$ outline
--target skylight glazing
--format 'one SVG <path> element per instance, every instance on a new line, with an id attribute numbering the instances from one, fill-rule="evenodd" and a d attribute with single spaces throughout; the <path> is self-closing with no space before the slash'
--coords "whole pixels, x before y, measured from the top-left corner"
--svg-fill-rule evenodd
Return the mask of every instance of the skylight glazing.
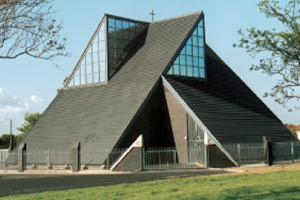
<path id="1" fill-rule="evenodd" d="M 77 66 L 77 69 L 70 82 L 68 86 L 76 86 L 97 83 L 106 82 L 106 49 L 105 24 L 105 18 L 104 20 L 98 31 L 94 36 L 93 40 L 92 41 L 89 45 L 84 55 L 83 55 L 81 60 Z"/>
<path id="2" fill-rule="evenodd" d="M 108 66 L 109 78 L 113 74 L 116 69 L 117 69 L 121 62 L 128 53 L 132 47 L 139 38 L 140 34 L 147 28 L 147 25 L 145 24 L 135 22 L 124 19 L 115 18 L 111 17 L 108 17 Z"/>
<path id="3" fill-rule="evenodd" d="M 202 19 L 197 26 L 193 33 L 187 41 L 185 45 L 178 56 L 173 63 L 167 73 L 169 75 L 174 75 L 190 77 L 201 78 L 206 78 L 205 68 L 205 64 L 204 45 L 205 44 L 204 37 L 204 26 L 203 19 Z"/>

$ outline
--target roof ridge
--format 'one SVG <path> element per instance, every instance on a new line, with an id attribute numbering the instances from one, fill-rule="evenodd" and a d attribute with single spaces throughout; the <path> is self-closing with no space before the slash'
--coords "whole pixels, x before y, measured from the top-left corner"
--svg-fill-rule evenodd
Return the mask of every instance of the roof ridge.
<path id="1" fill-rule="evenodd" d="M 170 20 L 174 19 L 188 16 L 197 14 L 201 15 L 199 14 L 203 13 L 203 11 L 199 11 L 191 13 L 190 13 L 177 16 L 173 17 L 160 20 L 149 23 L 151 24 L 164 21 Z"/>

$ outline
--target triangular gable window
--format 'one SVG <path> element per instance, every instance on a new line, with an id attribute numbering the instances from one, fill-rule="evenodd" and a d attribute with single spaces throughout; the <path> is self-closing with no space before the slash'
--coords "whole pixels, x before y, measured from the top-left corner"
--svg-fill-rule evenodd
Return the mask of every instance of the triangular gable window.
<path id="1" fill-rule="evenodd" d="M 205 63 L 204 46 L 205 42 L 204 37 L 204 26 L 203 19 L 201 19 L 201 20 L 195 29 L 193 33 L 189 38 L 178 56 L 172 64 L 168 72 L 166 73 L 169 75 L 175 75 L 189 77 L 202 78 L 206 78 L 205 67 Z"/>
<path id="2" fill-rule="evenodd" d="M 108 67 L 108 71 L 110 78 L 115 71 L 120 65 L 122 61 L 129 52 L 133 46 L 140 37 L 143 32 L 148 28 L 148 24 L 141 23 L 134 21 L 129 20 L 110 16 L 108 18 L 108 61 L 109 59 Z"/>
<path id="3" fill-rule="evenodd" d="M 93 35 L 93 37 L 81 58 L 80 63 L 79 61 L 76 67 L 75 66 L 76 71 L 71 78 L 67 86 L 76 86 L 90 84 L 98 83 L 102 83 L 107 81 L 106 74 L 106 46 L 105 17 L 103 22 Z"/>

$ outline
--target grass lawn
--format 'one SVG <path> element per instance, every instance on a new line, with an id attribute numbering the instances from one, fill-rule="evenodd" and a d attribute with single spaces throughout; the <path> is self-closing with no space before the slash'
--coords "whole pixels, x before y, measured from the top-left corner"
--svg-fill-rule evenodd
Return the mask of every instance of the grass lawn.
<path id="1" fill-rule="evenodd" d="M 66 199 L 78 199 L 82 200 L 93 199 L 146 199 L 148 200 L 153 199 L 234 199 L 300 199 L 300 171 L 278 171 L 280 172 L 275 172 L 260 174 L 239 174 L 219 176 L 196 177 L 192 178 L 175 179 L 129 184 L 124 184 L 112 186 L 104 186 L 79 189 L 46 192 L 26 195 L 21 195 L 5 197 L 0 199 L 14 200 L 18 199 L 22 200 L 45 199 Z"/>

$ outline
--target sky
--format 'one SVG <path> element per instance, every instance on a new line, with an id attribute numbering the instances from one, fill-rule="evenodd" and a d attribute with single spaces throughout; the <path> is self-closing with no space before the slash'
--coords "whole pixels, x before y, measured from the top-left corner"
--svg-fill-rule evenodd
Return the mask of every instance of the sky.
<path id="1" fill-rule="evenodd" d="M 275 84 L 279 77 L 271 77 L 258 71 L 250 71 L 251 64 L 257 64 L 260 57 L 253 58 L 248 55 L 244 49 L 238 48 L 234 48 L 232 44 L 237 43 L 240 38 L 237 33 L 238 28 L 243 30 L 253 27 L 260 29 L 270 29 L 275 28 L 278 30 L 284 29 L 280 23 L 273 19 L 267 19 L 263 13 L 260 13 L 256 5 L 259 1 L 253 0 L 249 1 L 233 0 L 134 0 L 88 0 L 84 1 L 74 0 L 65 0 L 61 1 L 54 1 L 53 9 L 58 11 L 55 16 L 58 21 L 63 21 L 63 28 L 61 35 L 67 38 L 67 50 L 71 53 L 71 57 L 64 57 L 56 58 L 55 61 L 60 67 L 55 67 L 50 61 L 40 60 L 24 56 L 10 60 L 0 60 L 0 135 L 10 133 L 10 127 L 9 122 L 11 118 L 13 122 L 13 134 L 20 134 L 16 128 L 22 125 L 25 113 L 43 112 L 55 97 L 57 94 L 57 89 L 62 87 L 62 84 L 65 77 L 69 76 L 102 17 L 105 13 L 129 18 L 144 21 L 150 22 L 152 18 L 150 14 L 153 8 L 155 14 L 154 21 L 190 13 L 202 10 L 205 16 L 205 20 L 206 42 L 221 58 L 267 106 L 283 123 L 289 123 L 300 124 L 300 110 L 296 110 L 289 112 L 271 98 L 264 98 L 263 95 L 266 91 L 270 91 L 271 87 Z M 294 101 L 287 105 L 293 109 L 298 102 Z M 283 6 L 289 1 L 285 1 L 281 1 Z"/>

